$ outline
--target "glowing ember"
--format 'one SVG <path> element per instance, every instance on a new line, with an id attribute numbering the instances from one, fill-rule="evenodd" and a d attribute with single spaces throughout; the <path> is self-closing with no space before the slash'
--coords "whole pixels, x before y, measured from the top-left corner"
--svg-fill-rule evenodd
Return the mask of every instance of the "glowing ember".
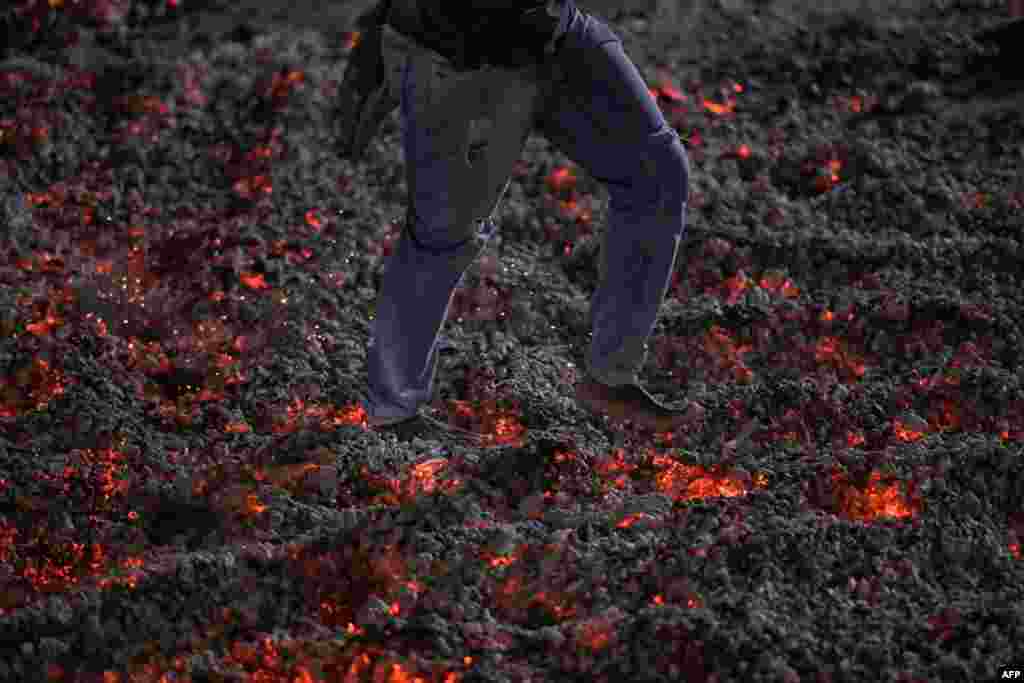
<path id="1" fill-rule="evenodd" d="M 729 333 L 717 325 L 712 325 L 705 335 L 703 345 L 706 352 L 715 358 L 719 367 L 728 371 L 738 382 L 746 384 L 753 380 L 753 371 L 743 363 L 742 355 L 754 350 L 751 344 L 738 344 Z"/>
<path id="2" fill-rule="evenodd" d="M 455 478 L 441 478 L 441 473 L 448 467 L 448 460 L 444 458 L 434 458 L 412 466 L 407 476 L 399 478 L 390 478 L 371 473 L 364 465 L 361 470 L 363 482 L 380 492 L 372 498 L 377 504 L 388 505 L 398 505 L 405 501 L 413 500 L 417 496 L 434 493 L 454 493 L 462 484 L 462 480 Z"/>
<path id="3" fill-rule="evenodd" d="M 893 422 L 893 430 L 896 437 L 900 440 L 906 442 L 914 442 L 923 438 L 926 433 L 924 428 L 917 426 L 910 422 L 905 422 L 896 418 Z"/>
<path id="4" fill-rule="evenodd" d="M 615 525 L 619 528 L 627 528 L 639 521 L 645 519 L 651 519 L 650 515 L 643 513 L 631 513 L 624 518 L 618 523 Z"/>
<path id="5" fill-rule="evenodd" d="M 851 379 L 863 377 L 866 371 L 866 367 L 862 359 L 856 354 L 850 351 L 846 344 L 839 338 L 832 336 L 824 336 L 819 339 L 815 347 L 815 358 L 816 362 L 830 366 L 842 372 Z"/>
<path id="6" fill-rule="evenodd" d="M 454 427 L 472 432 L 479 435 L 485 443 L 493 445 L 522 445 L 526 429 L 517 417 L 518 408 L 514 405 L 509 409 L 505 409 L 500 406 L 500 401 L 494 398 L 474 401 L 452 400 L 448 402 L 452 409 L 448 422 Z"/>
<path id="7" fill-rule="evenodd" d="M 435 491 L 438 487 L 438 483 L 436 479 L 437 474 L 442 470 L 447 467 L 448 463 L 447 459 L 443 458 L 435 458 L 419 463 L 413 467 L 411 473 L 411 481 L 414 489 L 425 493 L 429 493 Z"/>
<path id="8" fill-rule="evenodd" d="M 879 102 L 878 96 L 870 95 L 854 95 L 852 96 L 842 96 L 835 98 L 834 103 L 837 108 L 846 110 L 853 113 L 858 114 L 870 112 L 878 108 Z"/>
<path id="9" fill-rule="evenodd" d="M 73 381 L 58 370 L 52 369 L 49 361 L 37 357 L 33 362 L 18 369 L 8 378 L 0 378 L 0 416 L 15 417 L 22 413 L 44 409 L 51 400 L 64 394 Z"/>
<path id="10" fill-rule="evenodd" d="M 253 199 L 259 194 L 272 194 L 273 188 L 270 178 L 265 175 L 257 175 L 250 178 L 243 178 L 237 181 L 232 187 L 238 195 L 246 199 Z"/>
<path id="11" fill-rule="evenodd" d="M 826 193 L 832 189 L 841 182 L 840 171 L 844 165 L 842 160 L 837 157 L 838 151 L 830 145 L 818 150 L 817 154 L 804 162 L 802 166 L 802 173 L 813 178 L 813 187 L 819 193 Z"/>
<path id="12" fill-rule="evenodd" d="M 584 623 L 579 628 L 577 634 L 577 639 L 583 646 L 595 651 L 605 649 L 611 644 L 613 635 L 612 626 L 601 623 Z"/>
<path id="13" fill-rule="evenodd" d="M 558 194 L 570 191 L 575 186 L 576 178 L 571 168 L 562 166 L 552 171 L 547 178 L 547 184 L 551 192 Z"/>
<path id="14" fill-rule="evenodd" d="M 863 490 L 850 483 L 848 476 L 838 471 L 833 473 L 832 480 L 838 491 L 837 500 L 839 508 L 852 520 L 869 521 L 883 517 L 894 518 L 911 518 L 919 512 L 918 504 L 907 500 L 901 491 L 898 483 L 883 483 L 883 474 L 876 470 L 870 473 L 868 484 Z"/>
<path id="15" fill-rule="evenodd" d="M 318 231 L 323 227 L 323 222 L 315 210 L 308 210 L 304 216 L 305 222 L 311 227 Z"/>
<path id="16" fill-rule="evenodd" d="M 341 35 L 343 49 L 350 50 L 355 48 L 358 44 L 361 36 L 360 32 L 348 32 Z"/>
<path id="17" fill-rule="evenodd" d="M 722 283 L 728 294 L 726 301 L 731 305 L 735 305 L 741 297 L 743 292 L 750 287 L 750 282 L 742 270 L 730 278 L 727 279 Z"/>
<path id="18" fill-rule="evenodd" d="M 735 102 L 731 101 L 721 104 L 715 102 L 711 100 L 705 99 L 703 101 L 703 106 L 709 111 L 717 115 L 723 115 L 733 113 L 735 110 Z"/>
<path id="19" fill-rule="evenodd" d="M 696 465 L 685 465 L 665 456 L 654 456 L 652 463 L 659 471 L 655 476 L 655 484 L 663 493 L 679 500 L 692 500 L 713 497 L 737 497 L 747 494 L 747 486 L 741 479 Z"/>
<path id="20" fill-rule="evenodd" d="M 824 337 L 819 340 L 815 356 L 816 360 L 820 362 L 831 359 L 838 352 L 839 348 L 838 340 L 833 337 Z"/>
<path id="21" fill-rule="evenodd" d="M 782 273 L 777 271 L 767 271 L 758 282 L 759 286 L 764 289 L 782 294 L 786 298 L 798 298 L 801 290 L 793 284 L 791 280 Z"/>
<path id="22" fill-rule="evenodd" d="M 515 562 L 517 558 L 510 555 L 506 555 L 504 556 L 499 556 L 491 558 L 488 562 L 489 565 L 494 568 L 505 567 L 509 566 Z"/>
<path id="23" fill-rule="evenodd" d="M 626 616 L 620 609 L 613 607 L 602 614 L 585 620 L 575 626 L 574 634 L 577 645 L 592 651 L 601 651 L 615 643 L 617 624 Z"/>

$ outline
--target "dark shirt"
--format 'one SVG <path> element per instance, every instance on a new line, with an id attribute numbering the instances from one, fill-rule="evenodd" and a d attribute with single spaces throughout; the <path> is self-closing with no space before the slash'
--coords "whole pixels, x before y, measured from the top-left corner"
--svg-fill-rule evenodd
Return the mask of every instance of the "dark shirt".
<path id="1" fill-rule="evenodd" d="M 558 16 L 550 17 L 545 10 L 546 2 L 538 0 L 416 0 L 419 10 L 421 34 L 411 37 L 421 44 L 435 50 L 453 62 L 457 68 L 478 68 L 485 64 L 508 68 L 520 68 L 546 59 L 545 47 L 554 40 L 564 36 L 574 8 L 574 0 L 556 0 Z"/>

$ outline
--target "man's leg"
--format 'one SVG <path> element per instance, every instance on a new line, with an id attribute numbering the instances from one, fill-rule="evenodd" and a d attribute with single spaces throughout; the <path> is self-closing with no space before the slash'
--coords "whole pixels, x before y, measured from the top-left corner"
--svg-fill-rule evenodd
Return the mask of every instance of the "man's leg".
<path id="1" fill-rule="evenodd" d="M 368 393 L 364 406 L 371 423 L 411 417 L 431 398 L 437 361 L 437 343 L 455 288 L 463 275 L 482 250 L 494 227 L 491 219 L 528 135 L 536 99 L 536 79 L 526 79 L 524 74 L 501 70 L 455 73 L 424 50 L 407 60 L 402 91 L 403 142 L 409 192 L 409 208 L 405 229 L 387 263 L 371 332 L 373 340 L 368 351 Z M 481 156 L 470 159 L 470 131 L 485 127 L 489 134 Z M 488 120 L 489 126 L 470 126 L 471 121 Z"/>
<path id="2" fill-rule="evenodd" d="M 685 231 L 689 168 L 688 157 L 677 133 L 666 123 L 639 71 L 624 52 L 619 38 L 599 19 L 581 12 L 574 20 L 561 50 L 552 63 L 551 85 L 539 123 L 541 131 L 568 156 L 608 187 L 610 196 L 608 219 L 600 256 L 600 282 L 591 302 L 592 339 L 587 361 L 589 375 L 601 383 L 612 386 L 635 384 L 646 357 L 646 346 L 672 274 L 677 248 Z"/>

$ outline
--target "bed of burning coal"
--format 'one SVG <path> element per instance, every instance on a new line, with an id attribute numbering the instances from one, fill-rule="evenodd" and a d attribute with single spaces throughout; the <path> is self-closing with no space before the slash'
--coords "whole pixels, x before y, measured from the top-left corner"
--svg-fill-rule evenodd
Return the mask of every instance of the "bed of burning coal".
<path id="1" fill-rule="evenodd" d="M 1024 666 L 1024 570 L 1021 559 L 1024 420 L 1022 252 L 1022 92 L 1014 74 L 977 32 L 1006 21 L 995 2 L 899 3 L 901 14 L 841 10 L 794 16 L 798 2 L 718 3 L 702 12 L 686 43 L 637 62 L 661 108 L 687 145 L 693 169 L 688 230 L 641 377 L 654 393 L 687 406 L 688 425 L 672 434 L 651 434 L 586 415 L 570 398 L 585 347 L 608 192 L 539 135 L 530 138 L 499 214 L 501 230 L 459 286 L 446 327 L 433 414 L 480 438 L 402 442 L 367 430 L 359 404 L 376 291 L 404 211 L 405 181 L 396 117 L 389 120 L 364 165 L 338 160 L 331 112 L 353 36 L 239 26 L 226 35 L 203 35 L 189 0 L 22 1 L 1 13 L 7 38 L 0 79 L 0 681 L 289 681 L 649 681 L 914 682 L 998 680 L 1003 667 Z M 619 13 L 612 23 L 630 53 L 644 54 L 645 17 Z M 157 34 L 192 36 L 177 56 Z"/>

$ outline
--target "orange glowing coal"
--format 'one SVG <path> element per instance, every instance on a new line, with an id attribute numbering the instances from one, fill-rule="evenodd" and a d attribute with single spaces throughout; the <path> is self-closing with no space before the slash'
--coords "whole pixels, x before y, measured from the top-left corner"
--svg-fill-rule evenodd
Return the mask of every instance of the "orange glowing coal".
<path id="1" fill-rule="evenodd" d="M 592 212 L 589 207 L 581 205 L 577 199 L 563 200 L 559 199 L 557 203 L 558 209 L 565 218 L 583 226 L 582 235 L 592 234 L 592 230 L 589 226 L 592 220 Z"/>
<path id="2" fill-rule="evenodd" d="M 498 605 L 502 609 L 510 616 L 517 613 L 521 614 L 523 609 L 540 608 L 544 610 L 555 620 L 562 621 L 573 618 L 577 613 L 577 608 L 571 604 L 571 596 L 548 590 L 536 590 L 539 586 L 539 581 L 527 583 L 521 576 L 511 576 L 495 586 L 495 593 L 494 597 Z"/>
<path id="3" fill-rule="evenodd" d="M 252 289 L 265 289 L 269 288 L 269 284 L 265 280 L 263 274 L 257 273 L 242 273 L 239 277 L 240 281 L 246 286 Z"/>
<path id="4" fill-rule="evenodd" d="M 411 470 L 410 479 L 414 484 L 417 490 L 427 493 L 434 491 L 438 488 L 437 475 L 440 471 L 446 468 L 448 464 L 448 460 L 444 458 L 434 458 L 414 465 Z"/>
<path id="5" fill-rule="evenodd" d="M 838 471 L 833 472 L 832 481 L 836 488 L 836 497 L 837 505 L 844 515 L 851 519 L 861 521 L 870 521 L 881 518 L 911 518 L 920 512 L 919 502 L 910 500 L 902 493 L 899 483 L 890 483 L 894 477 L 885 477 L 881 472 L 875 470 L 870 473 L 867 486 L 862 489 L 853 484 L 845 473 Z"/>
<path id="6" fill-rule="evenodd" d="M 842 181 L 839 172 L 843 165 L 841 161 L 833 159 L 827 162 L 819 171 L 815 178 L 814 184 L 815 188 L 819 193 L 826 193 Z"/>
<path id="7" fill-rule="evenodd" d="M 528 544 L 518 544 L 511 552 L 505 553 L 498 553 L 488 550 L 481 552 L 481 557 L 491 568 L 502 568 L 510 566 L 522 559 L 529 549 Z"/>
<path id="8" fill-rule="evenodd" d="M 878 104 L 878 96 L 869 96 L 855 95 L 836 98 L 834 102 L 837 108 L 844 109 L 854 113 L 862 113 L 869 112 L 877 108 Z"/>
<path id="9" fill-rule="evenodd" d="M 616 528 L 626 528 L 630 527 L 639 521 L 646 519 L 652 519 L 652 517 L 645 513 L 640 512 L 629 514 L 616 524 Z"/>
<path id="10" fill-rule="evenodd" d="M 751 344 L 740 344 L 725 330 L 717 325 L 712 325 L 704 337 L 704 350 L 716 359 L 719 367 L 730 371 L 737 381 L 741 383 L 748 383 L 752 380 L 753 372 L 743 363 L 742 355 L 754 350 Z"/>
<path id="11" fill-rule="evenodd" d="M 35 410 L 42 410 L 51 401 L 64 394 L 73 380 L 64 376 L 60 371 L 52 368 L 50 361 L 37 357 L 33 362 L 16 370 L 12 376 L 0 380 L 0 416 L 13 417 Z"/>
<path id="12" fill-rule="evenodd" d="M 603 479 L 611 482 L 612 486 L 619 489 L 625 488 L 630 474 L 636 470 L 638 466 L 625 460 L 625 450 L 621 448 L 615 448 L 609 456 L 597 460 L 594 466 L 595 472 Z"/>
<path id="13" fill-rule="evenodd" d="M 576 182 L 576 178 L 573 171 L 570 167 L 563 166 L 552 171 L 547 178 L 547 184 L 551 192 L 558 194 L 564 193 L 573 189 Z"/>
<path id="14" fill-rule="evenodd" d="M 714 468 L 708 468 L 698 465 L 686 465 L 666 456 L 655 455 L 651 462 L 659 470 L 655 477 L 655 485 L 665 494 L 678 500 L 692 500 L 713 497 L 736 497 L 746 495 L 748 487 L 743 480 L 737 477 L 719 472 Z"/>
<path id="15" fill-rule="evenodd" d="M 924 428 L 916 425 L 913 421 L 905 421 L 898 419 L 893 419 L 893 430 L 895 435 L 900 441 L 909 442 L 914 442 L 920 440 L 925 436 L 926 432 Z"/>
<path id="16" fill-rule="evenodd" d="M 613 450 L 609 456 L 598 461 L 595 468 L 599 473 L 606 476 L 621 472 L 627 473 L 637 469 L 637 464 L 626 462 L 625 457 L 626 450 L 620 447 Z"/>
<path id="17" fill-rule="evenodd" d="M 353 49 L 358 45 L 361 35 L 357 30 L 353 32 L 347 32 L 342 35 L 342 44 L 345 49 Z"/>
<path id="18" fill-rule="evenodd" d="M 612 625 L 603 623 L 585 622 L 578 627 L 577 634 L 577 641 L 583 646 L 592 650 L 597 651 L 607 648 L 612 642 L 614 631 Z"/>
<path id="19" fill-rule="evenodd" d="M 478 435 L 486 444 L 523 445 L 524 441 L 525 428 L 517 417 L 515 405 L 511 410 L 505 410 L 499 407 L 499 401 L 494 398 L 476 401 L 450 400 L 449 423 L 456 428 L 470 431 Z"/>
<path id="20" fill-rule="evenodd" d="M 168 114 L 170 110 L 168 105 L 164 103 L 158 98 L 154 96 L 130 95 L 122 99 L 122 105 L 127 112 L 133 114 Z"/>
<path id="21" fill-rule="evenodd" d="M 488 564 L 493 568 L 506 567 L 511 565 L 516 561 L 515 557 L 508 555 L 494 557 L 488 560 Z"/>
<path id="22" fill-rule="evenodd" d="M 388 505 L 397 505 L 415 498 L 420 495 L 435 493 L 453 494 L 462 486 L 462 480 L 454 477 L 441 477 L 448 464 L 448 460 L 444 458 L 433 458 L 412 466 L 405 477 L 397 478 L 384 478 L 370 474 L 366 467 L 361 468 L 364 478 L 367 482 L 385 489 L 373 499 L 379 504 Z"/>
<path id="23" fill-rule="evenodd" d="M 270 92 L 273 97 L 283 97 L 288 95 L 292 87 L 305 81 L 305 75 L 303 71 L 299 70 L 289 70 L 283 73 L 279 72 L 273 74 Z"/>
<path id="24" fill-rule="evenodd" d="M 548 610 L 555 619 L 560 620 L 566 620 L 575 616 L 577 612 L 576 608 L 569 604 L 569 600 L 568 596 L 561 595 L 546 591 L 540 591 L 529 598 L 528 604 L 534 606 L 541 606 Z"/>
<path id="25" fill-rule="evenodd" d="M 761 288 L 770 291 L 777 292 L 786 298 L 797 298 L 800 294 L 800 289 L 794 285 L 790 279 L 780 272 L 774 271 L 767 271 L 761 278 L 758 283 Z"/>
<path id="26" fill-rule="evenodd" d="M 304 215 L 305 222 L 316 231 L 319 232 L 323 226 L 323 222 L 317 211 L 310 209 Z"/>
<path id="27" fill-rule="evenodd" d="M 242 178 L 234 183 L 233 188 L 238 195 L 245 199 L 252 199 L 261 194 L 270 195 L 273 191 L 273 187 L 271 179 L 265 175 L 261 174 L 251 177 Z"/>
<path id="28" fill-rule="evenodd" d="M 815 361 L 825 365 L 830 365 L 837 369 L 846 373 L 852 378 L 860 378 L 866 373 L 866 367 L 862 358 L 849 350 L 846 344 L 839 338 L 832 336 L 823 336 L 818 341 L 815 347 Z"/>
<path id="29" fill-rule="evenodd" d="M 833 358 L 839 351 L 839 340 L 833 337 L 824 337 L 819 340 L 816 350 L 815 359 L 820 362 Z"/>
<path id="30" fill-rule="evenodd" d="M 724 103 L 720 104 L 708 99 L 703 99 L 703 106 L 709 111 L 717 115 L 723 115 L 733 113 L 735 110 L 735 101 L 730 99 Z"/>
<path id="31" fill-rule="evenodd" d="M 750 282 L 745 273 L 741 270 L 723 282 L 724 289 L 728 292 L 727 301 L 730 305 L 736 304 L 744 291 L 750 287 Z"/>

